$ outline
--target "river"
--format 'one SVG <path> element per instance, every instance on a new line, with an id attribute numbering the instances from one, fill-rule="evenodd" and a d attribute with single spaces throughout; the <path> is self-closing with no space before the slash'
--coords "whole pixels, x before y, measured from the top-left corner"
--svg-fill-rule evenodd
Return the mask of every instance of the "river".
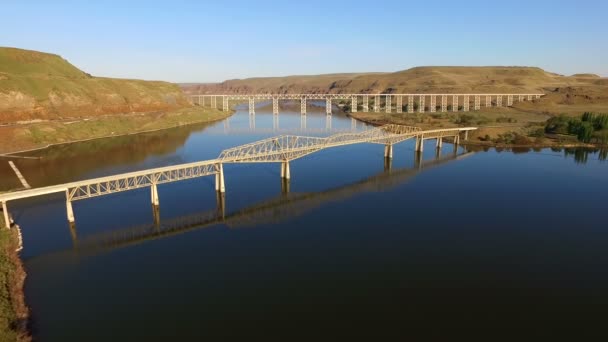
<path id="1" fill-rule="evenodd" d="M 33 336 L 42 341 L 72 341 L 313 339 L 336 340 L 363 336 L 379 340 L 395 334 L 434 336 L 447 329 L 456 332 L 472 328 L 477 332 L 524 328 L 535 336 L 550 336 L 553 327 L 570 327 L 590 332 L 603 327 L 608 296 L 608 232 L 604 210 L 608 203 L 608 165 L 597 152 L 542 149 L 535 151 L 472 151 L 445 143 L 440 155 L 435 154 L 434 141 L 428 141 L 421 160 L 415 158 L 413 140 L 396 145 L 392 164 L 385 164 L 382 145 L 362 144 L 321 151 L 292 162 L 289 192 L 279 178 L 280 164 L 229 164 L 225 166 L 226 198 L 216 197 L 213 176 L 159 186 L 161 225 L 154 224 L 148 188 L 75 202 L 76 227 L 68 226 L 63 195 L 11 202 L 11 211 L 22 230 L 24 245 L 22 256 L 27 271 L 26 300 L 31 309 Z M 285 106 L 276 120 L 268 103 L 258 108 L 254 119 L 243 106 L 227 121 L 144 134 L 58 146 L 35 153 L 43 159 L 15 161 L 31 186 L 41 186 L 153 167 L 216 158 L 223 149 L 281 134 L 322 135 L 370 128 L 337 112 L 327 121 L 322 102 L 310 107 L 304 123 L 296 104 Z M 10 188 L 19 183 L 3 165 L 1 187 Z"/>

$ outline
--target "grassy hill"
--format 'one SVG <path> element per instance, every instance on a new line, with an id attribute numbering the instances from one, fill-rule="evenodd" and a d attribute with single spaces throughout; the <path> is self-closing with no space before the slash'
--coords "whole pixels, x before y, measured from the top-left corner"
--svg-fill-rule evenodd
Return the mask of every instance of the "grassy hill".
<path id="1" fill-rule="evenodd" d="M 160 111 L 185 107 L 188 103 L 181 90 L 177 85 L 165 82 L 132 80 L 94 77 L 80 70 L 58 55 L 20 49 L 0 47 L 0 124 L 40 119 L 45 120 L 84 117 L 123 113 Z"/>
<path id="2" fill-rule="evenodd" d="M 418 67 L 396 72 L 385 73 L 334 74 L 322 75 L 254 78 L 226 81 L 221 83 L 192 85 L 183 86 L 186 92 L 198 94 L 225 93 L 483 93 L 544 93 L 549 95 L 541 100 L 523 104 L 522 109 L 552 114 L 564 113 L 579 114 L 586 110 L 608 111 L 608 78 L 602 78 L 592 74 L 578 74 L 571 76 L 564 76 L 548 72 L 536 67 L 449 67 L 432 66 L 428 67 Z"/>

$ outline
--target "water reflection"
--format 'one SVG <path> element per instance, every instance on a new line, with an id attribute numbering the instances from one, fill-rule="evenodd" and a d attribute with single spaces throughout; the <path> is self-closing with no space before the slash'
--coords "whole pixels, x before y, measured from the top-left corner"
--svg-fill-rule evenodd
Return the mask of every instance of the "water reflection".
<path id="1" fill-rule="evenodd" d="M 471 155 L 475 152 L 467 152 L 460 154 L 438 155 L 432 160 L 423 160 L 421 152 L 415 154 L 415 167 L 391 170 L 392 158 L 385 158 L 384 171 L 361 181 L 319 192 L 303 193 L 289 193 L 289 180 L 282 179 L 282 194 L 270 200 L 254 204 L 241 210 L 226 213 L 226 200 L 225 193 L 217 193 L 216 202 L 216 208 L 208 211 L 161 221 L 159 206 L 152 206 L 154 224 L 144 224 L 122 229 L 115 229 L 78 238 L 75 225 L 70 225 L 70 232 L 72 237 L 74 250 L 79 254 L 95 253 L 105 250 L 125 247 L 143 242 L 180 234 L 190 231 L 214 226 L 220 224 L 224 224 L 230 228 L 254 227 L 266 223 L 277 224 L 287 219 L 303 215 L 315 208 L 322 206 L 330 202 L 340 202 L 363 192 L 373 192 L 386 191 L 408 181 L 421 172 Z"/>
<path id="2" fill-rule="evenodd" d="M 606 161 L 608 158 L 608 147 L 593 148 L 583 147 L 566 148 L 558 147 L 551 147 L 550 150 L 556 153 L 563 153 L 564 158 L 572 158 L 575 163 L 580 164 L 585 164 L 589 161 L 595 160 L 602 161 Z M 496 147 L 472 145 L 467 145 L 466 148 L 470 151 L 482 151 L 487 152 L 493 149 L 497 152 L 510 152 L 514 154 L 524 154 L 533 152 L 542 154 L 543 148 L 535 147 Z"/>

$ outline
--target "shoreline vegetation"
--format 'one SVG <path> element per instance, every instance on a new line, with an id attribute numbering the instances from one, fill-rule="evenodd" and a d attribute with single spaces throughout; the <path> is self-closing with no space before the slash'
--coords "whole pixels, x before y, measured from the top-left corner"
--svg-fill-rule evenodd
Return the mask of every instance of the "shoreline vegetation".
<path id="1" fill-rule="evenodd" d="M 553 147 L 572 148 L 576 147 L 593 148 L 604 148 L 608 146 L 608 115 L 585 112 L 580 117 L 563 115 L 556 116 L 525 111 L 521 111 L 514 108 L 488 109 L 472 112 L 465 112 L 431 113 L 427 111 L 423 113 L 409 113 L 405 110 L 401 113 L 367 112 L 349 112 L 349 107 L 343 106 L 348 116 L 371 125 L 378 126 L 386 124 L 400 124 L 420 127 L 426 129 L 450 128 L 468 126 L 478 127 L 477 131 L 470 131 L 468 141 L 460 141 L 464 145 L 474 145 L 482 147 L 511 148 L 549 148 Z"/>
<path id="2" fill-rule="evenodd" d="M 25 303 L 24 290 L 24 285 L 26 274 L 18 252 L 19 248 L 19 228 L 15 226 L 10 229 L 7 228 L 2 215 L 0 215 L 0 341 L 8 341 L 25 342 L 33 340 L 28 330 L 29 310 Z"/>
<path id="3" fill-rule="evenodd" d="M 146 133 L 188 125 L 213 122 L 225 119 L 233 114 L 233 110 L 226 112 L 216 109 L 193 106 L 172 111 L 144 113 L 87 118 L 65 122 L 53 122 L 49 121 L 20 125 L 15 125 L 0 127 L 0 157 L 13 158 L 25 153 L 45 149 L 55 145 L 74 143 L 97 139 L 102 139 L 134 134 Z"/>

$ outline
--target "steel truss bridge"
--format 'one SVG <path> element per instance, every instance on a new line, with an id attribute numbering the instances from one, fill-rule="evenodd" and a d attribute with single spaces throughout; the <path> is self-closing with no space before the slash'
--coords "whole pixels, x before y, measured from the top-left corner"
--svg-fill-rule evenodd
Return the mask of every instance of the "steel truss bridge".
<path id="1" fill-rule="evenodd" d="M 289 162 L 324 149 L 362 143 L 385 144 L 384 155 L 387 159 L 392 158 L 394 144 L 410 139 L 416 139 L 416 152 L 422 152 L 425 139 L 436 139 L 436 148 L 441 149 L 443 138 L 450 138 L 456 146 L 460 141 L 461 133 L 467 140 L 468 132 L 477 128 L 465 127 L 428 130 L 424 131 L 417 127 L 390 124 L 361 132 L 341 133 L 322 138 L 316 137 L 285 135 L 261 140 L 222 151 L 217 159 L 163 167 L 50 186 L 19 191 L 0 195 L 5 222 L 12 224 L 8 209 L 8 202 L 21 199 L 56 193 L 65 192 L 67 217 L 70 224 L 75 222 L 72 201 L 102 196 L 147 187 L 151 188 L 151 201 L 154 208 L 158 209 L 159 201 L 157 185 L 167 183 L 207 176 L 215 175 L 215 190 L 222 195 L 225 191 L 223 164 L 230 163 L 281 163 L 281 178 L 287 182 L 290 178 Z"/>
<path id="2" fill-rule="evenodd" d="M 222 224 L 232 229 L 244 228 L 266 223 L 279 223 L 289 218 L 302 215 L 327 203 L 341 201 L 363 192 L 380 192 L 406 182 L 422 172 L 470 156 L 474 152 L 468 152 L 458 155 L 455 149 L 453 154 L 448 154 L 443 156 L 437 155 L 435 159 L 423 160 L 421 153 L 416 153 L 414 167 L 392 170 L 390 164 L 386 165 L 384 171 L 360 181 L 319 192 L 305 193 L 290 193 L 284 188 L 282 194 L 272 199 L 254 204 L 248 207 L 226 214 L 226 200 L 224 194 L 217 194 L 217 206 L 212 210 L 160 221 L 160 213 L 156 210 L 153 224 L 144 224 L 118 229 L 114 229 L 82 237 L 78 237 L 75 225 L 70 225 L 70 231 L 72 236 L 73 250 L 61 252 L 55 256 L 64 254 L 68 255 L 73 251 L 79 254 L 94 254 L 98 252 L 122 248 L 154 240 L 181 234 Z"/>
<path id="3" fill-rule="evenodd" d="M 273 105 L 273 114 L 279 114 L 279 100 L 293 100 L 300 101 L 301 107 L 301 114 L 306 115 L 307 100 L 323 100 L 326 104 L 326 113 L 331 116 L 332 110 L 332 101 L 334 100 L 350 102 L 350 112 L 369 112 L 371 107 L 375 113 L 383 111 L 389 113 L 394 110 L 398 113 L 402 113 L 404 109 L 409 113 L 438 112 L 480 110 L 482 105 L 487 108 L 493 107 L 512 106 L 514 102 L 529 101 L 538 99 L 545 94 L 476 94 L 471 94 L 258 94 L 246 95 L 242 94 L 204 95 L 189 95 L 191 103 L 198 105 L 218 108 L 218 99 L 224 112 L 229 110 L 229 101 L 248 101 L 250 115 L 255 114 L 255 102 L 271 100 Z"/>

